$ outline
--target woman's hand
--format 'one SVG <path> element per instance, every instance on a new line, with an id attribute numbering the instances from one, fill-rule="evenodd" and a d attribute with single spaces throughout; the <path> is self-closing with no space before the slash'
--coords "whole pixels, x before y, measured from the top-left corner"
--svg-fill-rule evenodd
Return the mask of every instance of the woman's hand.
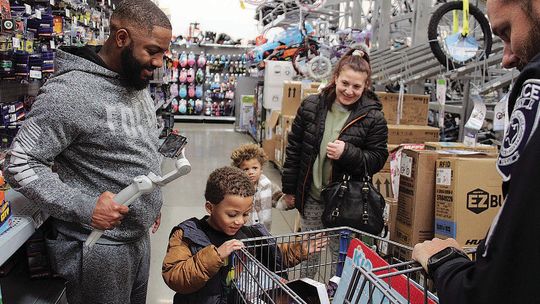
<path id="1" fill-rule="evenodd" d="M 340 140 L 336 140 L 333 142 L 331 142 L 327 144 L 327 156 L 329 159 L 338 160 L 341 156 L 344 150 L 345 146 L 345 142 Z"/>
<path id="2" fill-rule="evenodd" d="M 225 261 L 233 251 L 238 250 L 244 247 L 244 245 L 241 241 L 234 239 L 228 241 L 224 243 L 219 247 L 217 249 L 219 256 L 223 261 Z"/>
<path id="3" fill-rule="evenodd" d="M 309 255 L 318 252 L 322 251 L 326 246 L 328 242 L 328 237 L 322 233 L 319 233 L 315 235 L 310 237 L 309 240 L 304 240 L 303 243 L 303 251 Z"/>
<path id="4" fill-rule="evenodd" d="M 283 197 L 283 201 L 286 203 L 287 209 L 294 208 L 295 206 L 295 196 L 291 194 L 285 194 Z"/>

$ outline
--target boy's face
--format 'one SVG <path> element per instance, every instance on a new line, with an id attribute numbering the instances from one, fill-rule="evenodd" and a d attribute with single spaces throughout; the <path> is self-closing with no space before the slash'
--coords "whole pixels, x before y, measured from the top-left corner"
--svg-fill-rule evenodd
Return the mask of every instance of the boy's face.
<path id="1" fill-rule="evenodd" d="M 246 172 L 246 173 L 249 177 L 252 183 L 255 185 L 257 184 L 262 173 L 262 166 L 259 161 L 255 158 L 253 159 L 247 160 L 242 162 L 239 167 L 242 170 Z"/>
<path id="2" fill-rule="evenodd" d="M 235 235 L 238 231 L 246 222 L 252 208 L 253 198 L 252 196 L 246 197 L 235 195 L 225 195 L 224 199 L 220 203 L 215 205 L 209 202 L 206 202 L 206 209 L 210 216 L 208 222 L 211 227 L 228 235 L 231 236 Z"/>

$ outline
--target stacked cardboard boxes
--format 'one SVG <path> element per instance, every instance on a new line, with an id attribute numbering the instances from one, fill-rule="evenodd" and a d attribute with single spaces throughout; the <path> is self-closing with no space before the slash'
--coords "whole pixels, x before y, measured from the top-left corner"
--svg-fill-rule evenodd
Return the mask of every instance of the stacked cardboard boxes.
<path id="1" fill-rule="evenodd" d="M 470 158 L 458 157 L 454 158 L 441 159 L 437 161 L 435 195 L 435 236 L 442 238 L 454 238 L 462 247 L 476 247 L 485 236 L 493 220 L 503 203 L 502 190 L 502 180 L 496 169 L 496 158 Z"/>
<path id="2" fill-rule="evenodd" d="M 427 125 L 428 121 L 428 116 L 429 96 L 427 95 L 404 94 L 402 108 L 402 113 L 399 124 L 410 125 Z M 382 92 L 376 92 L 383 106 L 383 111 L 386 119 L 389 124 L 398 124 L 397 120 L 399 111 L 398 106 L 399 94 Z"/>
<path id="3" fill-rule="evenodd" d="M 401 173 L 399 187 L 398 208 L 396 222 L 396 233 L 392 239 L 402 244 L 413 246 L 417 243 L 433 238 L 434 213 L 435 169 L 436 160 L 439 156 L 438 152 L 432 151 L 403 150 L 402 154 L 401 163 Z"/>

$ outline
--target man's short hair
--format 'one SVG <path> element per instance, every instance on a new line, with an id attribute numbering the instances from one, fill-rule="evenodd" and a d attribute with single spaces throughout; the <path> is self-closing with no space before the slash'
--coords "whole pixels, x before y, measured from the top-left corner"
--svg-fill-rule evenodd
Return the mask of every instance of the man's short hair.
<path id="1" fill-rule="evenodd" d="M 211 173 L 207 181 L 205 193 L 205 200 L 213 204 L 219 204 L 224 199 L 225 195 L 235 195 L 245 197 L 254 196 L 255 192 L 255 189 L 248 176 L 244 171 L 234 167 L 223 167 L 215 170 Z"/>
<path id="2" fill-rule="evenodd" d="M 111 32 L 117 30 L 115 27 L 118 21 L 121 25 L 124 22 L 131 24 L 137 28 L 146 30 L 147 32 L 151 32 L 154 27 L 164 27 L 162 28 L 172 29 L 171 23 L 163 11 L 155 4 L 149 0 L 122 0 L 116 7 L 111 17 Z"/>

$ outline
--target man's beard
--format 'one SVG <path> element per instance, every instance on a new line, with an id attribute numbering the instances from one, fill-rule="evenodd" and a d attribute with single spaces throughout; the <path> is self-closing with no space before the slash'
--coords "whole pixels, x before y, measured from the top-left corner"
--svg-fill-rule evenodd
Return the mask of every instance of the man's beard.
<path id="1" fill-rule="evenodd" d="M 524 49 L 523 54 L 523 58 L 518 64 L 517 68 L 521 71 L 525 66 L 528 63 L 538 54 L 540 53 L 540 44 L 539 46 L 540 38 L 540 18 L 536 16 L 529 16 L 531 24 L 531 29 L 530 34 L 525 41 L 523 48 Z"/>
<path id="2" fill-rule="evenodd" d="M 130 87 L 140 90 L 145 89 L 148 85 L 150 81 L 150 78 L 142 79 L 141 76 L 141 72 L 145 69 L 150 70 L 154 70 L 154 68 L 145 66 L 138 61 L 133 55 L 133 46 L 131 45 L 123 50 L 122 49 L 121 56 L 122 75 L 121 79 L 124 85 Z"/>

